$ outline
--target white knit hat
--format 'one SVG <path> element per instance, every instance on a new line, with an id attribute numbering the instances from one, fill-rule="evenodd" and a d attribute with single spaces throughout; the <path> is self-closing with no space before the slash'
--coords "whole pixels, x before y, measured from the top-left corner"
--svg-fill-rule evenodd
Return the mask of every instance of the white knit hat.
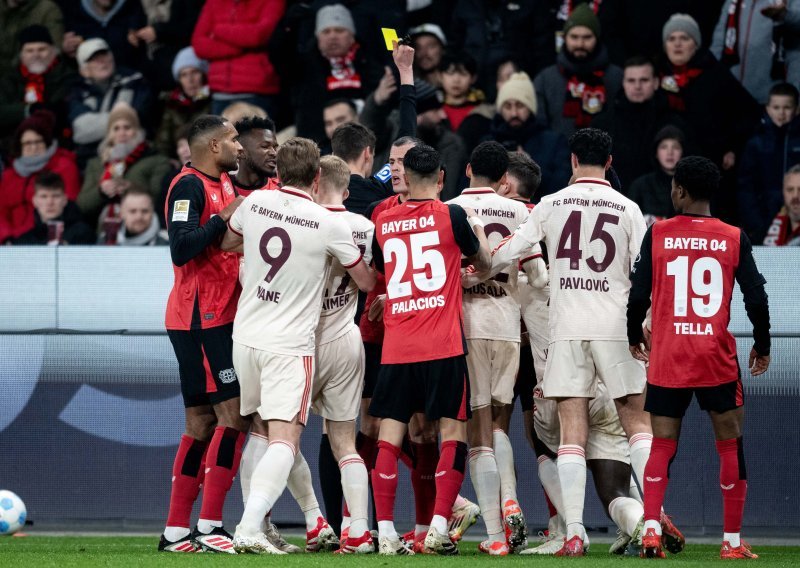
<path id="1" fill-rule="evenodd" d="M 512 74 L 508 80 L 502 85 L 498 93 L 496 101 L 496 107 L 498 112 L 506 101 L 511 99 L 519 101 L 531 110 L 531 112 L 535 115 L 537 111 L 537 100 L 533 84 L 526 72 L 518 72 Z"/>
<path id="2" fill-rule="evenodd" d="M 315 35 L 319 35 L 324 30 L 331 27 L 336 27 L 345 28 L 355 35 L 356 31 L 355 25 L 350 11 L 343 4 L 334 4 L 320 8 L 316 15 Z"/>
<path id="3" fill-rule="evenodd" d="M 175 57 L 172 66 L 172 74 L 175 81 L 177 82 L 179 78 L 180 72 L 183 68 L 189 67 L 199 69 L 203 74 L 208 74 L 208 62 L 199 58 L 191 46 L 189 46 L 180 50 Z"/>

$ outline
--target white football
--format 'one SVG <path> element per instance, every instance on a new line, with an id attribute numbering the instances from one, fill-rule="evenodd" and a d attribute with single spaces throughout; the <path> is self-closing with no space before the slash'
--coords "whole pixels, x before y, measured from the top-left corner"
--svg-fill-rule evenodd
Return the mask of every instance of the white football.
<path id="1" fill-rule="evenodd" d="M 25 524 L 27 513 L 26 506 L 19 496 L 12 492 L 7 490 L 0 490 L 0 536 L 5 535 L 11 535 L 19 531 Z"/>

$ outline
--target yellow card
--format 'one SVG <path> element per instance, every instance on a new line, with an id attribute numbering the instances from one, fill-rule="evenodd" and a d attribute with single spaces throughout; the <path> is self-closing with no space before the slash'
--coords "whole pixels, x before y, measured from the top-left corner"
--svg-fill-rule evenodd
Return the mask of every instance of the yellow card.
<path id="1" fill-rule="evenodd" d="M 387 50 L 393 51 L 393 41 L 398 41 L 399 39 L 397 33 L 395 29 L 387 28 L 381 28 L 382 33 L 384 38 Z"/>

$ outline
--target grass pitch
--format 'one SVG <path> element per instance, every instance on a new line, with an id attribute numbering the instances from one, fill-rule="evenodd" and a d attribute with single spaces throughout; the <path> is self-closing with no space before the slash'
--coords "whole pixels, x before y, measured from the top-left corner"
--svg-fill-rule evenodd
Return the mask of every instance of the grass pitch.
<path id="1" fill-rule="evenodd" d="M 158 553 L 156 549 L 158 540 L 152 537 L 59 537 L 35 535 L 21 538 L 13 537 L 0 538 L 0 566 L 18 568 L 56 566 L 60 568 L 90 566 L 137 567 L 153 566 L 160 568 L 178 567 L 255 566 L 272 566 L 284 568 L 298 568 L 322 566 L 375 567 L 408 565 L 423 568 L 485 566 L 490 563 L 532 564 L 544 568 L 552 566 L 590 566 L 594 568 L 617 567 L 632 568 L 657 561 L 632 558 L 613 557 L 607 554 L 608 545 L 595 544 L 586 558 L 565 559 L 534 556 L 512 556 L 504 558 L 492 558 L 478 553 L 476 542 L 463 542 L 459 557 L 435 557 L 418 555 L 413 557 L 341 556 L 328 553 L 275 556 L 197 554 L 193 555 Z M 689 566 L 698 567 L 712 563 L 719 563 L 719 545 L 688 545 L 684 552 L 663 562 L 663 566 Z M 757 566 L 792 567 L 800 566 L 800 547 L 760 546 L 753 549 L 759 556 Z M 299 545 L 303 544 L 296 539 L 288 539 Z"/>

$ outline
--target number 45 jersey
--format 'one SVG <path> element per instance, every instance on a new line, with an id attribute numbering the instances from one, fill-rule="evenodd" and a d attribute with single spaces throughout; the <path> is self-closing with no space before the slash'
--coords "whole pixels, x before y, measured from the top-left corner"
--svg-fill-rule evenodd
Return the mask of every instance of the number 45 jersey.
<path id="1" fill-rule="evenodd" d="M 626 308 L 630 286 L 630 270 L 640 248 L 646 225 L 639 207 L 632 201 L 613 189 L 606 180 L 591 178 L 581 178 L 567 188 L 543 198 L 513 235 L 494 252 L 493 265 L 507 265 L 518 258 L 527 256 L 535 243 L 545 240 L 549 254 L 550 290 L 550 341 L 573 340 L 627 340 Z"/>
<path id="2" fill-rule="evenodd" d="M 233 340 L 248 347 L 285 355 L 313 355 L 315 351 L 315 332 L 320 316 L 322 293 L 334 258 L 347 269 L 361 261 L 362 254 L 354 242 L 351 229 L 339 212 L 330 211 L 315 203 L 307 193 L 291 187 L 284 187 L 275 191 L 255 191 L 244 200 L 229 221 L 229 228 L 244 238 L 244 268 L 241 294 L 234 323 Z"/>

